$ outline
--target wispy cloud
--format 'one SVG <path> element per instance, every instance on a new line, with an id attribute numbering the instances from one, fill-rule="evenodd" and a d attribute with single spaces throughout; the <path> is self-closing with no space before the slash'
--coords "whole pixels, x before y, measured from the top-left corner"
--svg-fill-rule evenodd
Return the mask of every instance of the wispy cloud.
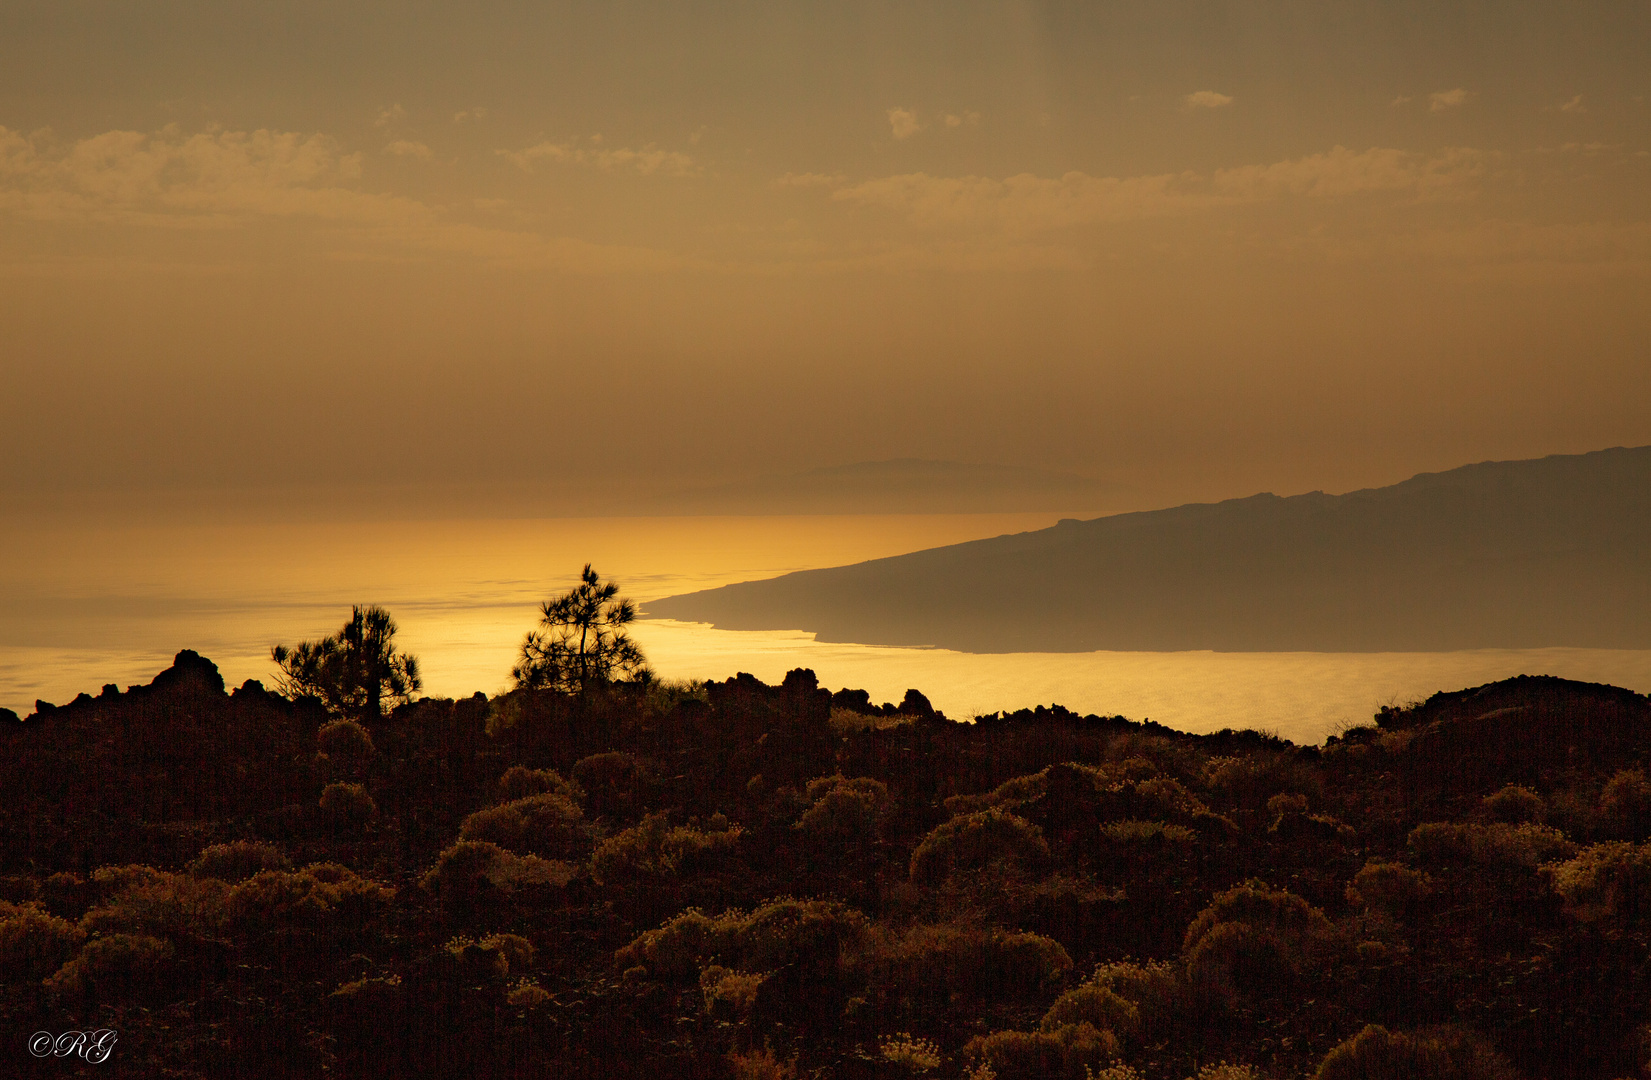
<path id="1" fill-rule="evenodd" d="M 1234 97 L 1210 90 L 1201 90 L 1186 95 L 1183 100 L 1186 107 L 1190 109 L 1215 109 L 1231 106 L 1234 102 Z"/>
<path id="2" fill-rule="evenodd" d="M 1578 94 L 1555 107 L 1555 111 L 1567 114 L 1583 114 L 1588 111 L 1584 104 L 1582 95 Z"/>
<path id="3" fill-rule="evenodd" d="M 967 125 L 974 125 L 979 123 L 982 118 L 982 114 L 974 111 L 966 111 L 961 114 L 946 114 L 942 120 L 947 128 L 957 128 Z"/>
<path id="4" fill-rule="evenodd" d="M 771 182 L 774 188 L 831 188 L 841 186 L 846 179 L 843 173 L 828 174 L 816 173 L 787 173 Z"/>
<path id="5" fill-rule="evenodd" d="M 1053 178 L 1022 174 L 999 180 L 980 176 L 943 177 L 920 173 L 893 176 L 838 188 L 830 195 L 835 201 L 902 212 L 915 223 L 927 227 L 963 225 L 990 226 L 1018 235 L 1077 225 L 1136 220 L 1291 197 L 1326 200 L 1384 193 L 1407 195 L 1414 199 L 1436 199 L 1468 193 L 1486 169 L 1486 154 L 1472 149 L 1453 149 L 1429 156 L 1378 147 L 1358 153 L 1339 146 L 1326 152 L 1269 164 L 1223 169 L 1207 175 L 1190 172 L 1132 177 L 1098 177 L 1075 171 Z"/>
<path id="6" fill-rule="evenodd" d="M 1429 95 L 1429 108 L 1431 112 L 1437 113 L 1459 108 L 1469 101 L 1472 95 L 1466 89 L 1458 87 L 1450 90 L 1434 92 Z"/>
<path id="7" fill-rule="evenodd" d="M 394 140 L 385 147 L 385 152 L 395 156 L 412 157 L 427 160 L 432 157 L 432 150 L 426 145 L 419 142 L 407 140 Z"/>
<path id="8" fill-rule="evenodd" d="M 272 220 L 307 220 L 324 235 L 334 258 L 385 260 L 459 254 L 496 264 L 588 273 L 659 270 L 683 265 L 682 258 L 663 252 L 477 225 L 454 219 L 447 210 L 397 195 L 357 191 L 362 155 L 344 152 L 326 135 L 271 131 L 182 133 L 173 126 L 157 132 L 112 131 L 67 143 L 0 127 L 0 213 L 46 222 L 97 223 L 155 228 L 232 229 Z"/>
<path id="9" fill-rule="evenodd" d="M 383 128 L 399 122 L 405 118 L 407 111 L 399 104 L 395 104 L 380 111 L 374 122 L 375 126 Z"/>
<path id="10" fill-rule="evenodd" d="M 689 155 L 674 151 L 663 150 L 651 145 L 639 149 L 611 148 L 600 145 L 601 136 L 593 136 L 591 140 L 595 145 L 583 147 L 571 142 L 562 143 L 542 142 L 521 151 L 500 150 L 496 152 L 526 171 L 532 172 L 536 162 L 544 161 L 609 170 L 634 171 L 643 175 L 656 174 L 681 177 L 700 175 L 703 170 Z"/>
<path id="11" fill-rule="evenodd" d="M 887 115 L 891 128 L 893 137 L 897 140 L 905 140 L 922 129 L 921 125 L 915 112 L 901 107 L 893 107 L 887 110 Z"/>

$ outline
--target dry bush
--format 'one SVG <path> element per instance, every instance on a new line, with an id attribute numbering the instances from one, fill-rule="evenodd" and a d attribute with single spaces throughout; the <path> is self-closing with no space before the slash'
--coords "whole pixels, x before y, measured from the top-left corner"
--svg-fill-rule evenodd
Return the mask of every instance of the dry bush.
<path id="1" fill-rule="evenodd" d="M 1166 962 L 1139 964 L 1127 960 L 1100 964 L 1085 983 L 1108 990 L 1135 1006 L 1138 1011 L 1139 1034 L 1144 1038 L 1155 1038 L 1170 1027 L 1187 1011 L 1190 1002 L 1189 987 L 1179 966 Z"/>
<path id="2" fill-rule="evenodd" d="M 1267 812 L 1273 816 L 1275 821 L 1289 814 L 1306 814 L 1308 810 L 1308 801 L 1305 796 L 1296 793 L 1274 795 L 1267 800 L 1266 806 Z"/>
<path id="3" fill-rule="evenodd" d="M 913 1037 L 910 1033 L 903 1032 L 896 1035 L 884 1036 L 879 1043 L 879 1055 L 882 1060 L 891 1064 L 902 1066 L 913 1072 L 924 1072 L 941 1067 L 943 1060 L 939 1046 L 931 1040 Z"/>
<path id="4" fill-rule="evenodd" d="M 771 972 L 790 965 L 801 965 L 817 970 L 837 970 L 841 965 L 843 949 L 863 937 L 868 923 L 862 914 L 833 901 L 780 899 L 768 902 L 747 914 L 736 909 L 711 918 L 692 908 L 643 934 L 616 952 L 616 960 L 622 969 L 643 965 L 658 978 L 679 979 L 694 977 L 711 961 L 743 972 Z"/>
<path id="5" fill-rule="evenodd" d="M 1482 799 L 1480 809 L 1482 814 L 1491 821 L 1509 824 L 1539 823 L 1546 815 L 1546 803 L 1539 794 L 1527 787 L 1511 784 Z"/>
<path id="6" fill-rule="evenodd" d="M 833 706 L 830 713 L 829 724 L 834 733 L 840 736 L 878 731 L 884 731 L 913 724 L 914 716 L 910 714 L 898 714 L 887 716 L 867 714 L 839 706 Z"/>
<path id="7" fill-rule="evenodd" d="M 1107 1029 L 1126 1036 L 1138 1031 L 1141 1024 L 1140 1008 L 1108 988 L 1094 983 L 1087 983 L 1065 993 L 1052 1004 L 1040 1022 L 1039 1029 L 1048 1032 L 1069 1024 L 1087 1022 L 1099 1029 Z"/>
<path id="8" fill-rule="evenodd" d="M 1392 1032 L 1378 1025 L 1369 1025 L 1353 1038 L 1338 1045 L 1327 1054 L 1316 1073 L 1315 1080 L 1514 1080 L 1516 1074 L 1485 1042 L 1466 1030 L 1453 1028 L 1414 1033 Z"/>
<path id="9" fill-rule="evenodd" d="M 82 917 L 80 927 L 92 935 L 117 934 L 179 938 L 211 933 L 221 926 L 225 915 L 225 902 L 231 886 L 214 878 L 198 878 L 187 874 L 175 875 L 144 866 L 103 867 L 93 872 L 93 883 L 106 897 Z"/>
<path id="10" fill-rule="evenodd" d="M 573 778 L 585 792 L 586 801 L 593 813 L 626 817 L 641 809 L 647 800 L 647 793 L 652 784 L 653 770 L 649 763 L 629 753 L 613 751 L 591 755 L 576 762 L 572 769 Z"/>
<path id="11" fill-rule="evenodd" d="M 780 1061 L 769 1047 L 764 1049 L 729 1053 L 728 1058 L 730 1080 L 793 1080 L 796 1076 L 795 1061 Z"/>
<path id="12" fill-rule="evenodd" d="M 942 881 L 953 872 L 984 869 L 994 863 L 1010 864 L 1022 868 L 1042 867 L 1049 860 L 1049 848 L 1037 826 L 1021 817 L 994 808 L 957 817 L 936 827 L 919 843 L 910 860 L 909 873 L 913 882 L 934 884 Z"/>
<path id="13" fill-rule="evenodd" d="M 966 924 L 918 925 L 897 933 L 880 928 L 865 938 L 862 947 L 853 958 L 853 966 L 864 974 L 870 986 L 912 996 L 941 994 L 978 1000 L 1032 1000 L 1058 985 L 1072 969 L 1072 959 L 1058 942 L 1041 935 Z"/>
<path id="14" fill-rule="evenodd" d="M 951 796 L 944 801 L 945 808 L 955 815 L 976 813 L 990 808 L 1011 809 L 1023 803 L 1033 801 L 1046 793 L 1048 786 L 1049 768 L 1045 768 L 1039 772 L 1016 777 L 1004 782 L 988 793 Z M 1074 766 L 1093 772 L 1088 766 Z"/>
<path id="15" fill-rule="evenodd" d="M 248 934 L 289 927 L 330 928 L 360 928 L 392 899 L 396 890 L 362 877 L 336 863 L 318 863 L 294 872 L 271 870 L 262 871 L 232 888 L 224 902 L 226 927 Z"/>
<path id="16" fill-rule="evenodd" d="M 1286 755 L 1263 751 L 1240 757 L 1212 757 L 1206 762 L 1205 783 L 1209 790 L 1244 808 L 1261 808 L 1273 796 L 1282 793 L 1301 794 L 1311 799 L 1319 795 L 1322 782 L 1314 773 Z"/>
<path id="17" fill-rule="evenodd" d="M 589 845 L 581 808 L 565 795 L 558 793 L 543 793 L 519 798 L 501 805 L 477 811 L 467 816 L 461 824 L 459 835 L 461 841 L 489 842 L 513 853 L 563 859 L 580 859 Z"/>
<path id="18" fill-rule="evenodd" d="M 1187 1080 L 1263 1080 L 1262 1075 L 1252 1066 L 1222 1062 L 1201 1067 L 1195 1076 L 1188 1077 Z"/>
<path id="19" fill-rule="evenodd" d="M 1002 1031 L 971 1039 L 964 1048 L 964 1058 L 980 1061 L 999 1080 L 1084 1080 L 1086 1074 L 1118 1056 L 1118 1042 L 1115 1034 L 1086 1023 L 1076 1023 L 1048 1032 Z"/>
<path id="20" fill-rule="evenodd" d="M 357 765 L 371 758 L 376 750 L 370 735 L 358 722 L 341 718 L 323 725 L 317 732 L 317 745 L 319 750 L 332 758 L 340 759 Z"/>
<path id="21" fill-rule="evenodd" d="M 488 955 L 488 964 L 498 963 L 500 974 L 520 975 L 532 966 L 535 950 L 529 941 L 520 935 L 494 933 L 478 940 L 467 935 L 459 935 L 448 940 L 443 947 L 451 956 L 463 956 L 468 949 L 476 949 Z"/>
<path id="22" fill-rule="evenodd" d="M 203 849 L 187 868 L 188 872 L 197 877 L 213 878 L 230 883 L 241 881 L 263 870 L 286 870 L 291 868 L 291 862 L 277 846 L 259 841 L 242 840 L 230 843 L 213 845 Z"/>
<path id="23" fill-rule="evenodd" d="M 1567 861 L 1543 868 L 1554 890 L 1563 900 L 1568 911 L 1582 922 L 1624 924 L 1642 919 L 1651 909 L 1651 844 L 1634 845 L 1623 841 L 1591 845 Z"/>
<path id="24" fill-rule="evenodd" d="M 376 804 L 363 786 L 357 783 L 335 782 L 327 785 L 324 789 L 319 802 L 321 811 L 336 824 L 353 827 L 362 825 L 378 816 Z"/>
<path id="25" fill-rule="evenodd" d="M 57 993 L 92 996 L 102 1000 L 127 999 L 155 986 L 163 975 L 174 953 L 171 942 L 145 935 L 114 934 L 89 940 L 76 956 L 45 981 L 47 988 Z"/>
<path id="26" fill-rule="evenodd" d="M 767 973 L 742 972 L 713 964 L 701 970 L 699 981 L 707 1013 L 717 1017 L 740 1019 L 749 1015 L 756 1003 L 759 990 L 768 977 Z"/>
<path id="27" fill-rule="evenodd" d="M 1253 880 L 1219 894 L 1193 921 L 1185 936 L 1183 950 L 1189 984 L 1206 1000 L 1224 1006 L 1260 987 L 1279 988 L 1290 974 L 1301 971 L 1307 960 L 1331 939 L 1332 929 L 1323 913 L 1298 896 Z"/>
<path id="28" fill-rule="evenodd" d="M 575 803 L 583 802 L 584 792 L 577 782 L 563 777 L 555 769 L 529 769 L 521 765 L 512 765 L 501 777 L 498 783 L 499 797 L 506 802 L 541 794 L 557 794 Z"/>
<path id="29" fill-rule="evenodd" d="M 1153 849 L 1174 848 L 1183 850 L 1192 846 L 1197 838 L 1197 833 L 1183 826 L 1157 821 L 1124 820 L 1100 825 L 1100 837 L 1105 844 L 1128 849 Z"/>
<path id="30" fill-rule="evenodd" d="M 810 781 L 804 795 L 811 804 L 794 827 L 813 841 L 823 843 L 849 843 L 873 840 L 892 803 L 886 785 L 872 778 L 864 777 L 849 780 L 839 774 Z"/>
<path id="31" fill-rule="evenodd" d="M 1462 824 L 1435 822 L 1417 826 L 1409 835 L 1409 846 L 1418 858 L 1429 863 L 1470 863 L 1489 866 L 1534 868 L 1542 863 L 1571 857 L 1576 851 L 1576 845 L 1567 840 L 1562 832 L 1552 827 L 1528 823 L 1515 825 L 1500 822 Z"/>
<path id="32" fill-rule="evenodd" d="M 564 886 L 575 876 L 576 867 L 569 863 L 543 859 L 536 856 L 517 856 L 491 843 L 461 840 L 442 851 L 433 867 L 419 880 L 423 887 L 438 894 L 444 905 L 462 905 L 477 899 L 484 893 L 494 890 L 508 893 L 522 887 L 539 885 Z"/>
<path id="33" fill-rule="evenodd" d="M 0 982 L 39 981 L 54 973 L 77 952 L 86 939 L 86 933 L 74 924 L 34 908 L 23 907 L 0 920 Z"/>
<path id="34" fill-rule="evenodd" d="M 518 1008 L 538 1008 L 553 1002 L 553 995 L 536 984 L 528 982 L 520 982 L 507 994 L 506 1001 L 510 1006 Z"/>
<path id="35" fill-rule="evenodd" d="M 642 877 L 662 877 L 693 872 L 736 850 L 744 831 L 720 815 L 713 815 L 707 830 L 690 825 L 669 826 L 664 813 L 649 814 L 638 824 L 600 842 L 591 857 L 591 877 L 599 884 Z"/>
<path id="36" fill-rule="evenodd" d="M 1605 785 L 1600 795 L 1599 810 L 1604 825 L 1616 834 L 1631 839 L 1641 839 L 1651 832 L 1651 783 L 1640 769 L 1618 771 Z"/>
<path id="37" fill-rule="evenodd" d="M 1410 918 L 1432 892 L 1432 880 L 1426 874 L 1395 862 L 1371 859 L 1357 872 L 1346 891 L 1346 898 L 1352 907 L 1374 910 L 1396 919 Z"/>

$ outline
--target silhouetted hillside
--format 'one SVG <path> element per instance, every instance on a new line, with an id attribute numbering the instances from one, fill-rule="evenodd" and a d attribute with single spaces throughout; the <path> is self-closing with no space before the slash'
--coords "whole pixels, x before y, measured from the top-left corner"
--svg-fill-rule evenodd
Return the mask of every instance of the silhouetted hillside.
<path id="1" fill-rule="evenodd" d="M 836 568 L 808 571 L 651 602 L 646 614 L 737 629 L 803 629 L 825 641 L 938 646 L 973 652 L 1214 649 L 1221 650 L 1403 651 L 1501 647 L 1651 648 L 1651 446 L 1523 461 L 1482 463 L 1343 495 L 1259 496 L 1085 521 Z"/>
<path id="2" fill-rule="evenodd" d="M 1644 1075 L 1651 991 L 1651 702 L 1627 690 L 1544 677 L 1507 680 L 1392 710 L 1315 748 L 1250 731 L 1198 735 L 1049 705 L 952 724 L 912 689 L 900 705 L 873 706 L 865 690 L 828 690 L 806 669 L 771 687 L 748 675 L 697 684 L 618 684 L 583 697 L 546 689 L 411 702 L 363 723 L 331 716 L 315 698 L 285 699 L 250 680 L 229 694 L 212 662 L 188 651 L 148 686 L 105 688 L 0 727 L 0 1029 L 16 1033 L 112 1030 L 117 1040 L 96 1074 L 123 1077 L 595 1078 L 834 1080 L 1302 1080 L 1587 1080 Z M 16 1053 L 7 1075 L 60 1078 L 79 1063 Z"/>

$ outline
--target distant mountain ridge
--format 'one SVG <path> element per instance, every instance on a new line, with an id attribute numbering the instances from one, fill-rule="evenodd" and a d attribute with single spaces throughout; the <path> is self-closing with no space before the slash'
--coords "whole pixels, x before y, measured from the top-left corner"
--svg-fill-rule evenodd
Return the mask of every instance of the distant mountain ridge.
<path id="1" fill-rule="evenodd" d="M 1080 521 L 1067 519 L 1055 527 L 667 598 L 648 604 L 649 616 L 707 622 L 726 629 L 803 629 L 825 641 L 936 646 L 972 652 L 1210 649 L 1228 651 L 1406 651 L 1542 647 L 1651 648 L 1651 446 L 1472 465 L 1341 495 L 1258 496 Z"/>

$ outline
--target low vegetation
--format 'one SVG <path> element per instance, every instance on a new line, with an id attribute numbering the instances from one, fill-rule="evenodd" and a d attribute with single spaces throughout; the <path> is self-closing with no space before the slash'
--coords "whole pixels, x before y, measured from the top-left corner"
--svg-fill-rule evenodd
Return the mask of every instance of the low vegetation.
<path id="1" fill-rule="evenodd" d="M 407 700 L 386 628 L 364 609 L 360 631 L 287 653 L 286 695 L 250 682 L 227 694 L 211 663 L 187 652 L 151 685 L 90 695 L 6 725 L 0 796 L 0 1007 L 10 1031 L 116 1028 L 121 1036 L 104 1071 L 123 1076 L 745 1077 L 1135 1080 L 1612 1079 L 1646 1075 L 1651 1062 L 1651 702 L 1629 692 L 1550 679 L 1517 679 L 1393 709 L 1314 748 L 1251 731 L 1200 735 L 1049 707 L 952 723 L 915 691 L 885 706 L 796 670 L 776 687 L 747 676 L 691 685 L 613 676 L 624 664 L 557 622 L 525 651 L 522 685 L 495 699 Z M 615 636 L 626 620 L 596 581 L 582 610 Z"/>

